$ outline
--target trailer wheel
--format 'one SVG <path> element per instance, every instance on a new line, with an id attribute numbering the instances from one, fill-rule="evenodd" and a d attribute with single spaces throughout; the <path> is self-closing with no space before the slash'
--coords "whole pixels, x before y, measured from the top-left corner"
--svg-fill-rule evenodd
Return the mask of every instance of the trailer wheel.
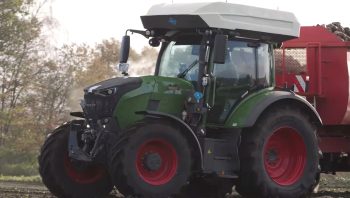
<path id="1" fill-rule="evenodd" d="M 190 175 L 191 165 L 191 155 L 189 143 L 179 130 L 170 125 L 160 124 L 147 124 L 126 132 L 119 138 L 117 143 L 111 148 L 110 155 L 109 169 L 114 183 L 119 191 L 125 196 L 136 196 L 152 198 L 157 198 L 168 197 L 177 194 L 188 179 Z"/>
<path id="2" fill-rule="evenodd" d="M 318 162 L 319 162 L 317 141 L 314 128 L 307 117 L 298 110 L 285 107 L 275 108 L 263 114 L 254 127 L 250 130 L 243 131 L 240 149 L 241 168 L 239 181 L 236 187 L 237 191 L 244 196 L 249 197 L 285 197 L 296 198 L 308 196 L 312 191 L 315 185 L 318 172 Z"/>
<path id="3" fill-rule="evenodd" d="M 46 140 L 41 150 L 41 154 L 38 158 L 39 164 L 39 171 L 43 182 L 53 194 L 59 197 L 89 197 L 87 198 L 103 197 L 107 196 L 113 188 L 112 184 L 105 168 L 100 165 L 93 165 L 81 164 L 78 167 L 76 163 L 72 163 L 68 155 L 68 139 L 70 127 L 70 124 L 66 124 L 57 129 Z"/>
<path id="4" fill-rule="evenodd" d="M 224 198 L 226 194 L 231 194 L 234 183 L 232 180 L 220 178 L 204 178 L 196 177 L 191 179 L 188 185 L 184 186 L 179 196 L 174 197 L 177 198 L 198 198 L 196 197 L 205 198 Z"/>

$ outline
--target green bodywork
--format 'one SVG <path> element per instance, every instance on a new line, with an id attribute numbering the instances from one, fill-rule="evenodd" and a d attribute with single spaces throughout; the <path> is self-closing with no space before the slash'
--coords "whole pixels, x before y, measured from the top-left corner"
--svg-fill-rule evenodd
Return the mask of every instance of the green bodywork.
<path id="1" fill-rule="evenodd" d="M 249 127 L 246 125 L 248 117 L 255 112 L 255 108 L 256 108 L 258 104 L 265 100 L 269 96 L 274 94 L 274 92 L 273 88 L 267 88 L 251 94 L 241 101 L 234 109 L 230 115 L 227 119 L 224 125 L 225 128 L 229 128 L 236 127 L 238 128 Z"/>
<path id="2" fill-rule="evenodd" d="M 117 121 L 121 129 L 124 129 L 132 125 L 136 122 L 143 119 L 143 115 L 138 115 L 134 113 L 136 112 L 148 110 L 148 105 L 150 101 L 154 101 L 159 103 L 158 106 L 157 111 L 181 117 L 181 114 L 184 108 L 184 104 L 185 98 L 187 94 L 193 91 L 193 85 L 189 82 L 183 79 L 157 76 L 143 76 L 142 79 L 142 83 L 140 87 L 125 94 L 121 97 L 119 101 L 113 114 L 113 116 Z"/>
<path id="3" fill-rule="evenodd" d="M 148 110 L 149 101 L 158 101 L 159 103 L 157 111 L 175 116 L 181 118 L 182 111 L 184 110 L 184 104 L 187 96 L 194 91 L 194 87 L 190 82 L 180 78 L 175 78 L 156 76 L 144 76 L 142 79 L 142 83 L 140 87 L 125 94 L 121 98 L 114 113 L 114 117 L 118 122 L 119 126 L 124 129 L 132 125 L 136 122 L 143 119 L 143 115 L 134 114 L 136 112 Z M 225 122 L 221 123 L 208 122 L 207 126 L 215 127 L 236 128 L 247 127 L 246 122 L 248 118 L 254 111 L 256 106 L 267 97 L 275 94 L 273 88 L 266 88 L 254 93 L 249 94 L 246 98 L 239 102 L 229 113 L 225 113 Z M 221 98 L 216 97 L 215 101 L 221 101 Z M 207 114 L 214 114 L 210 110 Z"/>

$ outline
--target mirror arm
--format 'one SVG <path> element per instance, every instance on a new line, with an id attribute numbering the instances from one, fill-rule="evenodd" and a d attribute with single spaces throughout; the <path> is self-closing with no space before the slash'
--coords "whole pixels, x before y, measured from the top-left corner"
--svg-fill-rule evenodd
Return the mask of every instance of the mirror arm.
<path id="1" fill-rule="evenodd" d="M 125 34 L 126 36 L 128 32 L 139 34 L 145 37 L 146 38 L 148 38 L 154 35 L 154 31 L 146 30 L 139 30 L 129 29 L 127 30 L 126 30 Z"/>

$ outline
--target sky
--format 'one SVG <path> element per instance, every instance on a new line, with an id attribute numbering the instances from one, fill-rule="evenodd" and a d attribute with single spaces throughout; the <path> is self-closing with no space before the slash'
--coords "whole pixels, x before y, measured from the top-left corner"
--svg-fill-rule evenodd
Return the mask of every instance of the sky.
<path id="1" fill-rule="evenodd" d="M 52 38 L 54 44 L 60 45 L 64 43 L 85 43 L 92 45 L 99 42 L 104 39 L 114 38 L 119 40 L 125 33 L 125 29 L 144 29 L 139 16 L 145 15 L 150 7 L 155 4 L 164 3 L 180 3 L 203 2 L 211 2 L 206 0 L 113 0 L 49 0 L 48 12 L 53 18 L 57 20 L 57 26 L 54 31 Z M 331 1 L 313 0 L 227 0 L 228 3 L 234 3 L 292 12 L 296 15 L 301 25 L 308 25 L 327 24 L 331 22 L 341 22 L 343 26 L 350 27 L 350 16 L 349 14 L 350 0 L 335 0 Z M 143 49 L 141 48 L 146 45 L 148 41 L 140 36 L 133 36 L 131 39 L 131 45 L 138 50 Z"/>

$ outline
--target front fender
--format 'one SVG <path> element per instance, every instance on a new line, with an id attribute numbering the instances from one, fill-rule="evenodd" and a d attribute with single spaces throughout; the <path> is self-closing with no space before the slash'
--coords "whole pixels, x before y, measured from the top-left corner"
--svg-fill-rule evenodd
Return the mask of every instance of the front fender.
<path id="1" fill-rule="evenodd" d="M 322 124 L 321 117 L 315 109 L 308 101 L 292 92 L 286 91 L 275 90 L 271 88 L 261 90 L 256 93 L 252 94 L 240 102 L 232 112 L 228 118 L 225 123 L 225 127 L 229 128 L 236 127 L 240 128 L 249 127 L 253 126 L 261 114 L 268 108 L 274 104 L 278 102 L 282 102 L 284 101 L 289 104 L 294 103 L 304 106 L 306 111 L 310 113 L 313 118 L 320 124 Z"/>

